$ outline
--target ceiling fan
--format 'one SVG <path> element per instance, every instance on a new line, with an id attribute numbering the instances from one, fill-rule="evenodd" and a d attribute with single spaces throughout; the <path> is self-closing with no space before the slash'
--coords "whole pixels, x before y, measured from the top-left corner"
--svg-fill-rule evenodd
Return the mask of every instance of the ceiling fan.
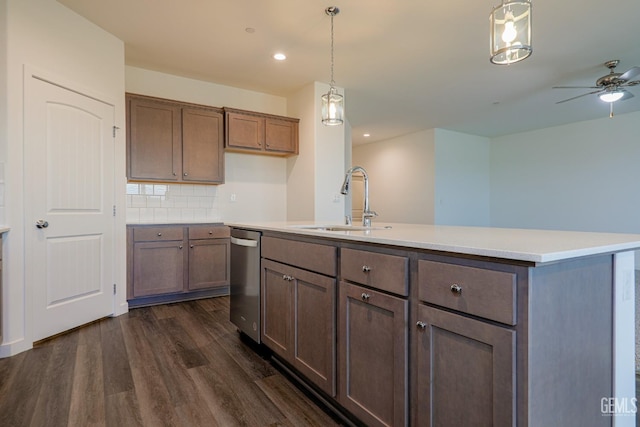
<path id="1" fill-rule="evenodd" d="M 553 89 L 563 89 L 568 88 L 573 89 L 577 88 L 588 89 L 597 89 L 590 92 L 556 102 L 558 104 L 574 100 L 588 95 L 597 94 L 601 100 L 610 103 L 610 117 L 613 117 L 613 103 L 619 100 L 626 100 L 635 96 L 624 88 L 640 84 L 640 80 L 631 80 L 635 77 L 640 74 L 640 67 L 636 66 L 631 68 L 624 73 L 616 73 L 614 70 L 620 61 L 618 60 L 610 60 L 603 64 L 610 69 L 610 73 L 596 80 L 595 86 L 554 86 Z"/>

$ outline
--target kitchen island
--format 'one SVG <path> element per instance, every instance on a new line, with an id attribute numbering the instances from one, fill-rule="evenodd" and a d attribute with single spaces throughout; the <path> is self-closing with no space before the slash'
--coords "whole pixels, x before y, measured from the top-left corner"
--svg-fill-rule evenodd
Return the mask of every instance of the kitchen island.
<path id="1" fill-rule="evenodd" d="M 274 352 L 275 360 L 346 417 L 369 425 L 622 426 L 635 424 L 634 337 L 634 250 L 640 249 L 640 235 L 378 223 L 370 230 L 331 228 L 330 224 L 301 222 L 225 223 L 232 227 L 262 231 L 262 341 Z"/>

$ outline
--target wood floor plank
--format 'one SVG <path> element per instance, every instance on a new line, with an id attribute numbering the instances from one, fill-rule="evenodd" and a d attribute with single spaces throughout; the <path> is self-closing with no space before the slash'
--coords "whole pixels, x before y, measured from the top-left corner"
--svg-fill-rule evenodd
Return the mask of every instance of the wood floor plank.
<path id="1" fill-rule="evenodd" d="M 75 330 L 54 339 L 52 343 L 52 351 L 47 368 L 40 379 L 43 382 L 33 414 L 31 425 L 40 426 L 48 425 L 57 426 L 65 426 L 68 422 L 74 370 L 78 345 L 79 331 Z"/>
<path id="2" fill-rule="evenodd" d="M 101 341 L 103 361 L 104 381 L 104 389 L 106 395 L 117 394 L 128 391 L 132 391 L 134 387 L 127 354 L 120 324 L 121 318 L 110 318 L 100 322 Z"/>
<path id="3" fill-rule="evenodd" d="M 121 426 L 134 427 L 147 427 L 146 421 L 142 419 L 136 395 L 134 389 L 122 392 L 105 395 L 105 403 L 106 425 L 109 427 L 117 427 Z"/>
<path id="4" fill-rule="evenodd" d="M 145 336 L 142 320 L 138 317 L 129 319 L 123 319 L 123 337 L 126 346 L 137 398 L 141 415 L 147 425 L 178 425 L 178 417 L 174 410 L 170 395 L 162 378 L 161 371 L 156 362 L 154 352 Z"/>
<path id="5" fill-rule="evenodd" d="M 175 318 L 167 318 L 158 320 L 159 325 L 166 334 L 168 339 L 173 346 L 185 367 L 189 369 L 194 367 L 201 366 L 208 363 L 207 359 L 198 348 L 198 347 L 192 339 L 189 334 Z"/>
<path id="6" fill-rule="evenodd" d="M 19 364 L 17 371 L 8 387 L 9 392 L 4 392 L 0 397 L 0 425 L 5 426 L 26 426 L 30 425 L 39 394 L 43 384 L 42 379 L 48 365 L 53 350 L 53 346 L 43 346 L 32 349 L 26 352 L 23 362 Z"/>
<path id="7" fill-rule="evenodd" d="M 289 422 L 296 426 L 322 427 L 337 426 L 341 425 L 334 420 L 317 406 L 305 398 L 304 394 L 281 375 L 275 375 L 255 381 L 261 389 L 286 417 Z"/>
<path id="8" fill-rule="evenodd" d="M 102 360 L 102 348 L 100 336 L 100 327 L 97 322 L 80 330 L 73 379 L 73 387 L 70 405 L 68 427 L 85 426 L 97 427 L 106 425 L 104 390 L 104 372 Z"/>

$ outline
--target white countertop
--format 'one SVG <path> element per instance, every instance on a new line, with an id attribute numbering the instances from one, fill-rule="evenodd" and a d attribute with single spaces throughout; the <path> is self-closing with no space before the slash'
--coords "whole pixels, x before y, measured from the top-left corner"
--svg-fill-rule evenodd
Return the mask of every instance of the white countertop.
<path id="1" fill-rule="evenodd" d="M 0 226 L 0 234 L 2 234 L 6 232 L 10 231 L 10 227 Z"/>
<path id="2" fill-rule="evenodd" d="M 323 222 L 237 222 L 227 221 L 225 225 L 267 231 L 273 231 L 320 237 L 332 237 L 337 239 L 458 253 L 541 263 L 604 253 L 628 251 L 640 249 L 640 234 L 596 233 L 588 232 L 472 227 L 430 225 L 374 223 L 374 227 L 392 226 L 390 229 L 374 229 L 363 231 L 330 231 L 299 228 L 306 225 L 343 225 Z"/>

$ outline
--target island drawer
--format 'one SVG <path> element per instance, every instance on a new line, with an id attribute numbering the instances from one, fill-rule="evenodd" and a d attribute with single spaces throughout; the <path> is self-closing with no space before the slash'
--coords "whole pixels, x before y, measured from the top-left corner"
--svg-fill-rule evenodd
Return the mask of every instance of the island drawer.
<path id="1" fill-rule="evenodd" d="M 406 257 L 354 249 L 343 248 L 341 252 L 341 276 L 343 280 L 354 282 L 369 286 L 378 289 L 406 296 L 408 295 L 408 258 Z"/>
<path id="2" fill-rule="evenodd" d="M 196 226 L 189 226 L 188 233 L 189 239 L 206 239 L 229 238 L 230 236 L 230 228 L 226 226 L 222 225 L 200 225 Z"/>
<path id="3" fill-rule="evenodd" d="M 133 230 L 133 239 L 135 242 L 146 241 L 164 241 L 183 240 L 183 227 L 135 227 Z"/>
<path id="4" fill-rule="evenodd" d="M 333 246 L 291 240 L 267 236 L 261 239 L 261 247 L 262 257 L 274 260 L 308 270 L 335 277 L 337 274 L 337 248 Z"/>
<path id="5" fill-rule="evenodd" d="M 419 260 L 418 265 L 418 291 L 419 299 L 423 301 L 510 325 L 516 325 L 516 274 L 512 273 L 424 260 Z"/>

